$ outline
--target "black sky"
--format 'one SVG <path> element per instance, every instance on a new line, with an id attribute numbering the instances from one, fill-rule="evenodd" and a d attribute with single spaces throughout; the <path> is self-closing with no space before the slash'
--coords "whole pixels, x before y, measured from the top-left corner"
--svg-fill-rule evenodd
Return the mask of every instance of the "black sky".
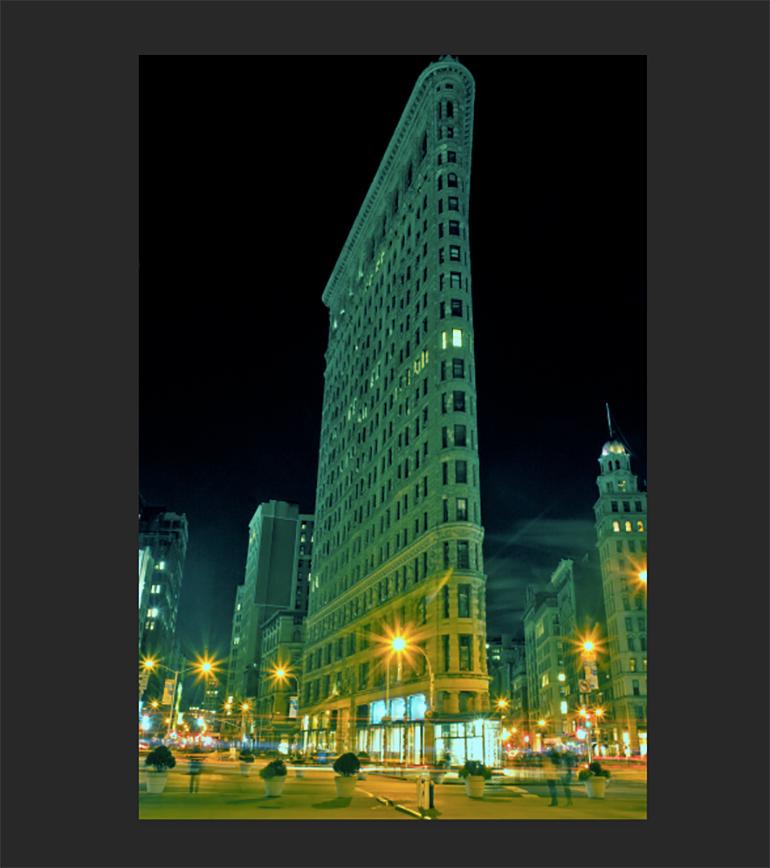
<path id="1" fill-rule="evenodd" d="M 275 57 L 141 57 L 140 71 L 140 486 L 145 499 L 189 515 L 190 541 L 180 615 L 183 649 L 227 652 L 235 585 L 243 580 L 248 522 L 259 502 L 272 498 L 293 501 L 313 511 L 328 317 L 320 297 L 419 73 L 436 57 Z M 645 480 L 646 378 L 646 253 L 645 58 L 637 57 L 461 57 L 477 82 L 470 217 L 481 480 L 490 631 L 516 631 L 526 583 L 547 577 L 562 556 L 578 557 L 592 549 L 597 456 L 607 436 L 605 400 L 634 454 L 634 468 Z"/>

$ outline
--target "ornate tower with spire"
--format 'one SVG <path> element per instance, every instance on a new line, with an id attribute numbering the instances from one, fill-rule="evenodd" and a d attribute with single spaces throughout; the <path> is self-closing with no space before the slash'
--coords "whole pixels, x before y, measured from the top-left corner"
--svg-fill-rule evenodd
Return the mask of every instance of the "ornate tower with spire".
<path id="1" fill-rule="evenodd" d="M 614 751 L 627 754 L 647 753 L 647 494 L 640 489 L 631 468 L 631 454 L 628 448 L 617 439 L 611 439 L 603 445 L 599 459 L 600 471 L 597 481 L 599 496 L 594 508 L 597 546 L 601 568 L 604 600 L 607 620 L 607 650 L 610 656 L 611 686 L 611 717 L 610 728 Z"/>

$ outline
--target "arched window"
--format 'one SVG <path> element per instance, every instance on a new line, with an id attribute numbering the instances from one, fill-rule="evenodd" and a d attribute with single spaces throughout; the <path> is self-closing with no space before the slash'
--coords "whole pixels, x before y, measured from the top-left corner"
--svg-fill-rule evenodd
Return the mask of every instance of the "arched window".
<path id="1" fill-rule="evenodd" d="M 613 532 L 618 533 L 620 532 L 620 522 L 616 520 L 612 522 L 612 528 Z"/>
<path id="2" fill-rule="evenodd" d="M 625 532 L 629 533 L 632 532 L 632 524 L 630 520 L 625 520 L 624 525 Z"/>

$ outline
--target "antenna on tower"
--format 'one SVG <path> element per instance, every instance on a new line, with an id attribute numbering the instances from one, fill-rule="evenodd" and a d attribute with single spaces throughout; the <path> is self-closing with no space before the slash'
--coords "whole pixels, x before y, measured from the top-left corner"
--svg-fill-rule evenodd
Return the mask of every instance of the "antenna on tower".
<path id="1" fill-rule="evenodd" d="M 610 411 L 608 402 L 604 405 L 606 406 L 607 419 L 610 439 L 612 440 L 613 434 Z"/>

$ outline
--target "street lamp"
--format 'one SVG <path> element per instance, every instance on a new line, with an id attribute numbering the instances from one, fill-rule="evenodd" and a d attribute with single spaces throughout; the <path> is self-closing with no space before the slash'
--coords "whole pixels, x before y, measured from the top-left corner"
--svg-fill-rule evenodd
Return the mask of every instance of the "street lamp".
<path id="1" fill-rule="evenodd" d="M 247 702 L 243 702 L 240 707 L 241 711 L 241 742 L 245 741 L 245 723 L 246 715 L 250 708 L 250 704 Z"/>
<path id="2" fill-rule="evenodd" d="M 425 659 L 429 678 L 429 702 L 425 714 L 425 722 L 428 723 L 434 712 L 435 698 L 435 680 L 431 662 L 425 650 L 418 644 L 409 642 L 408 637 L 401 635 L 395 635 L 389 642 L 389 651 L 386 663 L 386 724 L 390 722 L 390 668 L 390 662 L 391 652 L 399 656 L 399 663 L 401 654 L 415 651 L 421 654 Z"/>
<path id="3" fill-rule="evenodd" d="M 172 730 L 174 701 L 179 679 L 185 675 L 194 672 L 207 679 L 216 673 L 217 662 L 206 657 L 200 658 L 192 665 L 176 670 L 169 667 L 150 657 L 146 657 L 141 662 L 142 669 L 148 673 L 157 669 L 164 669 L 174 675 L 166 738 L 169 738 Z"/>
<path id="4" fill-rule="evenodd" d="M 297 693 L 297 700 L 299 700 L 299 681 L 297 675 L 292 672 L 290 668 L 279 663 L 272 670 L 270 677 L 274 685 L 282 684 L 287 684 L 292 680 L 294 681 Z M 275 728 L 274 722 L 275 712 L 275 692 L 271 692 L 271 708 L 270 715 L 271 731 Z M 287 707 L 286 716 L 288 722 L 289 717 L 290 707 Z"/>

